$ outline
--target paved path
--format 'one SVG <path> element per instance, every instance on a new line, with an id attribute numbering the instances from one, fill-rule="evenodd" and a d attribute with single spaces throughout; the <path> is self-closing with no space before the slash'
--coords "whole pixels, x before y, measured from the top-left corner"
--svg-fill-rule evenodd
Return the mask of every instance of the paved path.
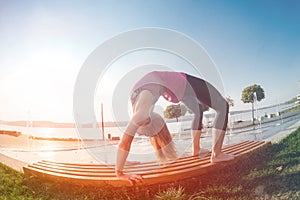
<path id="1" fill-rule="evenodd" d="M 27 166 L 28 164 L 28 163 L 12 158 L 0 153 L 0 162 L 18 171 L 23 171 L 23 166 Z"/>
<path id="2" fill-rule="evenodd" d="M 284 130 L 278 133 L 277 134 L 266 139 L 265 140 L 265 141 L 273 143 L 277 143 L 278 142 L 283 138 L 290 134 L 290 133 L 294 131 L 299 127 L 300 127 L 300 120 L 294 124 L 286 129 L 287 130 Z"/>
<path id="3" fill-rule="evenodd" d="M 27 166 L 29 163 L 16 159 L 12 158 L 0 153 L 0 162 L 18 171 L 23 171 L 23 166 Z M 275 143 L 282 139 L 295 130 L 299 127 L 300 127 L 300 120 L 298 120 L 298 121 L 284 130 L 277 133 L 277 134 L 270 137 L 264 140 L 265 141 L 270 141 L 271 143 Z M 78 154 L 77 156 L 79 156 Z"/>

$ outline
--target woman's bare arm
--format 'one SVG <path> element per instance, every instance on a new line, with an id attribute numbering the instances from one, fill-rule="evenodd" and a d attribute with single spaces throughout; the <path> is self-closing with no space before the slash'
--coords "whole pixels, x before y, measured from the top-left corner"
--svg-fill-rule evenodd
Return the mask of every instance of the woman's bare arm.
<path id="1" fill-rule="evenodd" d="M 155 103 L 155 99 L 153 95 L 149 91 L 145 90 L 140 93 L 133 107 L 134 114 L 133 115 L 127 127 L 119 144 L 117 153 L 116 164 L 116 174 L 120 179 L 128 181 L 132 184 L 134 184 L 134 182 L 138 182 L 142 180 L 142 178 L 140 175 L 128 174 L 124 174 L 123 171 L 124 166 L 126 162 L 134 136 L 139 126 L 141 126 L 149 120 L 149 117 Z"/>

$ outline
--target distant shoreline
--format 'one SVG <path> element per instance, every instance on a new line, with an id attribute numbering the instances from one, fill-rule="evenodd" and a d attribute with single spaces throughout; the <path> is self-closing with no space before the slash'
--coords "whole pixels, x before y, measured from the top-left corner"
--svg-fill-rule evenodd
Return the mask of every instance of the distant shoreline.
<path id="1" fill-rule="evenodd" d="M 255 120 L 254 125 L 251 120 L 242 121 L 244 120 L 237 121 L 228 126 L 228 130 L 235 130 L 248 127 L 255 126 L 259 124 L 269 123 L 269 122 L 286 119 L 296 115 L 300 115 L 300 104 L 290 109 L 282 110 L 278 116 L 274 114 L 269 117 L 264 117 L 261 121 Z M 96 139 L 90 138 L 82 139 L 74 137 L 75 138 L 69 137 L 47 137 L 33 136 L 29 134 L 25 134 L 29 138 L 27 139 L 36 140 L 61 141 L 73 142 L 92 141 L 102 141 L 102 139 Z M 43 127 L 56 128 L 75 128 L 75 125 L 71 123 L 58 123 L 47 121 L 35 121 L 32 127 L 35 128 Z M 21 131 L 7 130 L 0 130 L 0 135 L 5 135 L 18 137 L 24 134 Z M 0 121 L 1 125 L 16 126 L 22 126 L 26 128 L 27 127 L 23 125 L 29 122 L 24 121 L 20 121 L 10 122 Z M 128 122 L 106 122 L 104 127 L 122 126 L 120 125 L 126 126 Z M 92 124 L 84 124 L 81 128 L 93 128 Z M 115 137 L 113 137 L 109 140 L 120 140 Z M 187 116 L 187 118 L 182 120 L 187 120 L 191 116 Z"/>
<path id="2" fill-rule="evenodd" d="M 76 128 L 76 123 L 72 122 L 64 122 L 44 121 L 27 121 L 23 120 L 19 121 L 10 121 L 0 120 L 0 124 L 4 125 L 15 126 L 28 127 L 32 127 L 39 128 L 37 127 L 56 128 Z M 128 122 L 129 121 L 121 121 L 117 122 L 107 121 L 108 122 L 104 122 L 104 127 L 123 127 L 127 126 Z M 95 123 L 87 123 L 81 124 L 81 128 L 85 128 L 102 127 L 102 122 L 97 122 Z M 230 115 L 240 114 L 244 113 L 251 112 L 251 109 L 246 109 L 248 110 L 230 111 Z M 180 119 L 184 121 L 189 120 L 193 117 L 189 116 L 184 117 Z M 278 106 L 278 105 L 274 105 L 272 106 L 267 106 L 259 109 L 261 110 Z M 205 116 L 212 117 L 213 117 L 214 113 L 206 113 Z M 176 121 L 176 119 L 169 119 L 165 121 L 170 123 Z M 283 103 L 279 105 L 287 105 L 286 103 Z"/>
<path id="3" fill-rule="evenodd" d="M 64 123 L 48 121 L 32 121 L 30 125 L 30 127 L 38 127 L 57 128 L 76 128 L 76 124 L 74 123 Z M 0 124 L 12 126 L 15 126 L 28 127 L 28 121 L 1 121 L 0 119 Z M 128 122 L 124 122 L 126 121 L 122 122 L 104 122 L 104 126 L 107 127 L 113 127 L 122 126 L 126 126 Z M 96 124 L 90 123 L 86 123 L 81 125 L 82 128 L 91 128 L 96 127 L 94 126 L 101 127 L 102 126 L 101 122 L 97 122 Z"/>

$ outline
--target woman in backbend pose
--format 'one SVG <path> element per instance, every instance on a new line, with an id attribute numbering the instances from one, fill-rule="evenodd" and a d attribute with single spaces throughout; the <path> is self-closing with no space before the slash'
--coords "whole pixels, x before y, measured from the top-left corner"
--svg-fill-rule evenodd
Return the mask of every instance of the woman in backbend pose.
<path id="1" fill-rule="evenodd" d="M 208 106 L 216 111 L 216 116 L 213 127 L 213 140 L 211 157 L 210 159 L 212 163 L 226 161 L 234 159 L 233 155 L 223 153 L 221 150 L 227 126 L 229 105 L 220 93 L 209 83 L 201 79 L 182 72 L 154 71 L 147 74 L 135 84 L 130 95 L 131 101 L 133 108 L 133 115 L 127 127 L 119 144 L 116 161 L 116 174 L 119 179 L 128 181 L 132 184 L 137 181 L 142 181 L 142 176 L 133 174 L 124 174 L 122 170 L 125 164 L 135 133 L 138 133 L 149 137 L 159 159 L 159 160 L 164 161 L 176 159 L 177 155 L 172 140 L 170 133 L 164 121 L 161 116 L 153 112 L 154 105 L 162 95 L 167 101 L 175 103 L 182 102 L 195 114 L 192 124 L 193 144 L 193 155 L 198 155 L 200 152 L 200 138 L 202 126 L 203 108 L 203 104 Z"/>

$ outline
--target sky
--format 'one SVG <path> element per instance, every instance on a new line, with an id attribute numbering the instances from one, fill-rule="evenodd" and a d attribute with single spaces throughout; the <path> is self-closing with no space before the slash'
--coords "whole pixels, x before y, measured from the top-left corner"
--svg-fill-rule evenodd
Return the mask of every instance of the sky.
<path id="1" fill-rule="evenodd" d="M 97 47 L 112 37 L 124 32 L 145 27 L 155 27 L 173 30 L 185 34 L 201 45 L 209 55 L 217 67 L 223 84 L 225 96 L 230 96 L 234 101 L 235 105 L 232 110 L 251 109 L 251 104 L 245 104 L 240 100 L 243 88 L 255 84 L 261 85 L 265 92 L 265 99 L 258 103 L 260 107 L 268 106 L 287 101 L 296 96 L 300 91 L 299 83 L 300 61 L 300 2 L 296 0 L 277 1 L 261 0 L 245 1 L 231 0 L 227 1 L 189 0 L 184 1 L 172 0 L 135 1 L 131 0 L 68 1 L 0 0 L 0 120 L 47 120 L 61 122 L 73 122 L 73 95 L 76 79 L 84 62 Z M 107 120 L 113 120 L 110 114 L 111 109 L 107 105 L 110 99 L 96 95 L 95 100 L 99 106 L 98 102 L 104 102 L 104 107 L 107 111 L 105 116 Z M 131 63 L 129 55 L 127 62 Z M 124 67 L 124 71 L 131 70 Z"/>

